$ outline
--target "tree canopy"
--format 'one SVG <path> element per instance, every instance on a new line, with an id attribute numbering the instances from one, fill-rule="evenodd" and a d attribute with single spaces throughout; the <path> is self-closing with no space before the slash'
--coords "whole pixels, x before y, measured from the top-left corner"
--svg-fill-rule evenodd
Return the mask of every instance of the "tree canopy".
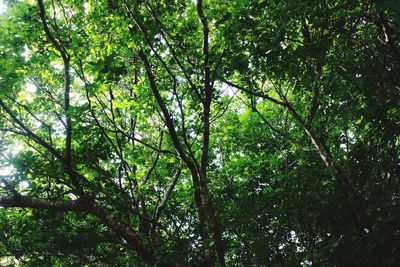
<path id="1" fill-rule="evenodd" d="M 397 0 L 342 1 L 208 0 L 6 0 L 0 19 L 0 266 L 367 266 L 397 266 L 400 262 L 400 8 Z"/>

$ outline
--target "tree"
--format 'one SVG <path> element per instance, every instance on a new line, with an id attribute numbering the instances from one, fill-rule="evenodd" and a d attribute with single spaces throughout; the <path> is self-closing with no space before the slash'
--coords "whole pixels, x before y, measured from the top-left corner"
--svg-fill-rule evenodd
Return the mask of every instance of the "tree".
<path id="1" fill-rule="evenodd" d="M 0 102 L 1 166 L 7 170 L 2 177 L 0 204 L 3 260 L 28 266 L 57 265 L 202 266 L 317 265 L 394 266 L 399 260 L 399 140 L 400 120 L 398 24 L 399 15 L 395 1 L 310 2 L 242 1 L 112 1 L 36 1 L 8 2 L 8 9 L 1 15 Z"/>

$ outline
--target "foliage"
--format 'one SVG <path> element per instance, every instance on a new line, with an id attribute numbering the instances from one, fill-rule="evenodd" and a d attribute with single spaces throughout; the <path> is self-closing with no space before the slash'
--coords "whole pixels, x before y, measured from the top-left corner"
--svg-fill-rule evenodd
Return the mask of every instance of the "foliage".
<path id="1" fill-rule="evenodd" d="M 0 15 L 0 165 L 1 171 L 0 204 L 0 265 L 39 266 L 395 266 L 400 262 L 400 167 L 400 56 L 399 37 L 400 19 L 397 1 L 297 1 L 249 0 L 215 1 L 59 0 L 8 0 L 7 10 Z"/>

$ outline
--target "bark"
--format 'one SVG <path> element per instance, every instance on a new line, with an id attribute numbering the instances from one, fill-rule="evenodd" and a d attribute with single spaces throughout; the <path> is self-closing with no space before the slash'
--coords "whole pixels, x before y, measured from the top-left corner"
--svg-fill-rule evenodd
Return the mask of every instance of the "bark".
<path id="1" fill-rule="evenodd" d="M 215 247 L 217 262 L 220 267 L 226 266 L 224 255 L 225 247 L 222 236 L 222 231 L 220 223 L 215 213 L 212 200 L 209 192 L 207 183 L 208 177 L 207 178 L 208 156 L 209 149 L 210 127 L 210 110 L 212 99 L 213 88 L 212 87 L 209 57 L 209 28 L 207 19 L 204 13 L 203 4 L 202 0 L 198 0 L 196 4 L 198 17 L 199 17 L 202 27 L 203 35 L 203 55 L 204 91 L 205 97 L 203 103 L 203 115 L 202 119 L 203 137 L 201 151 L 201 155 L 199 179 L 201 197 L 204 204 L 208 222 L 215 242 Z"/>
<path id="2" fill-rule="evenodd" d="M 326 145 L 317 135 L 312 128 L 311 124 L 303 120 L 290 103 L 289 103 L 286 98 L 283 99 L 284 105 L 292 116 L 301 126 L 316 149 L 320 157 L 329 171 L 332 178 L 339 183 L 347 198 L 346 203 L 348 205 L 349 211 L 352 216 L 353 223 L 358 231 L 362 234 L 366 234 L 366 228 L 369 232 L 371 230 L 363 220 L 360 212 L 356 206 L 354 202 L 354 195 L 348 177 L 344 175 L 340 169 L 336 166 L 333 158 L 329 149 Z"/>
<path id="3" fill-rule="evenodd" d="M 198 173 L 198 168 L 194 162 L 187 156 L 179 140 L 177 132 L 176 132 L 172 118 L 162 98 L 157 86 L 156 81 L 151 68 L 150 63 L 147 58 L 143 51 L 139 51 L 139 55 L 145 67 L 147 77 L 149 81 L 152 93 L 156 100 L 160 108 L 162 113 L 172 141 L 174 147 L 179 156 L 189 169 L 191 173 L 194 190 L 193 198 L 199 222 L 200 237 L 204 246 L 208 248 L 208 240 L 206 227 L 205 220 L 205 210 L 201 202 L 201 196 L 199 184 Z M 205 255 L 208 261 L 209 256 Z"/>
<path id="4" fill-rule="evenodd" d="M 65 212 L 69 211 L 74 212 L 87 212 L 99 218 L 101 222 L 110 228 L 114 232 L 123 238 L 129 247 L 134 251 L 146 262 L 152 265 L 170 267 L 174 266 L 176 267 L 181 266 L 177 263 L 171 262 L 167 259 L 159 258 L 152 249 L 142 242 L 138 236 L 130 229 L 113 216 L 106 210 L 100 206 L 92 202 L 75 200 L 63 201 L 50 200 L 39 198 L 23 196 L 19 194 L 11 196 L 0 196 L 0 206 L 5 207 L 13 207 L 41 209 L 46 209 L 58 212 Z"/>
<path id="5" fill-rule="evenodd" d="M 319 138 L 310 125 L 311 121 L 310 122 L 303 120 L 293 107 L 284 96 L 280 95 L 283 100 L 278 100 L 265 94 L 253 92 L 252 90 L 247 89 L 228 81 L 224 81 L 229 85 L 255 96 L 257 96 L 270 101 L 281 106 L 285 107 L 292 116 L 303 129 L 316 149 L 320 157 L 329 171 L 332 178 L 337 181 L 346 195 L 347 199 L 346 203 L 349 207 L 349 211 L 352 216 L 353 223 L 358 231 L 362 234 L 366 234 L 367 232 L 372 230 L 364 220 L 360 212 L 354 203 L 354 195 L 351 189 L 350 181 L 335 164 L 334 160 L 329 149 L 323 141 Z M 316 110 L 312 110 L 311 112 L 316 112 Z"/>
<path id="6" fill-rule="evenodd" d="M 71 211 L 82 212 L 87 210 L 87 206 L 80 202 L 72 200 L 68 201 L 58 201 L 52 200 L 52 201 L 44 199 L 31 197 L 22 196 L 22 195 L 17 194 L 12 196 L 0 196 L 0 206 L 5 207 L 15 207 L 28 208 L 43 209 L 47 209 L 60 212 L 67 211 Z"/>
<path id="7" fill-rule="evenodd" d="M 25 131 L 26 135 L 38 144 L 45 148 L 46 149 L 53 155 L 62 162 L 65 163 L 65 160 L 63 156 L 51 145 L 42 138 L 30 130 L 17 116 L 6 104 L 0 97 L 0 107 L 4 109 L 4 110 L 11 118 L 21 129 Z"/>
<path id="8" fill-rule="evenodd" d="M 350 182 L 346 176 L 342 174 L 341 170 L 335 165 L 331 154 L 329 150 L 326 146 L 317 136 L 311 128 L 307 126 L 303 126 L 306 133 L 317 150 L 326 167 L 328 168 L 333 179 L 339 182 L 346 195 L 350 199 L 347 201 L 349 208 L 349 212 L 351 213 L 353 222 L 356 227 L 361 234 L 365 234 L 367 229 L 369 231 L 371 230 L 363 220 L 361 214 L 356 206 L 353 201 L 354 197 L 350 187 Z"/>
<path id="9" fill-rule="evenodd" d="M 45 8 L 42 0 L 38 0 L 39 13 L 45 34 L 55 48 L 59 53 L 63 61 L 64 67 L 64 110 L 66 122 L 65 150 L 65 154 L 64 161 L 68 174 L 75 188 L 80 196 L 84 196 L 83 188 L 79 181 L 78 182 L 78 177 L 73 170 L 73 166 L 71 156 L 72 132 L 72 124 L 71 115 L 69 114 L 70 106 L 71 75 L 70 74 L 70 57 L 65 47 L 54 35 L 49 29 L 47 21 Z"/>
<path id="10" fill-rule="evenodd" d="M 393 31 L 392 27 L 382 11 L 378 14 L 378 18 L 377 21 L 378 27 L 381 27 L 383 33 L 385 38 L 384 41 L 389 50 L 395 58 L 396 60 L 400 62 L 400 53 L 393 38 Z"/>
<path id="11" fill-rule="evenodd" d="M 166 191 L 165 191 L 162 199 L 160 203 L 157 207 L 155 212 L 154 219 L 157 222 L 168 201 L 169 197 L 174 189 L 181 174 L 182 169 L 179 167 L 170 184 Z"/>
<path id="12" fill-rule="evenodd" d="M 319 154 L 325 165 L 329 171 L 331 176 L 334 180 L 338 182 L 342 189 L 345 193 L 347 198 L 347 204 L 349 208 L 349 211 L 352 216 L 353 222 L 357 230 L 362 234 L 366 234 L 366 228 L 369 232 L 371 230 L 363 220 L 360 212 L 354 203 L 354 195 L 351 189 L 350 181 L 334 163 L 334 160 L 329 149 L 326 145 L 316 134 L 312 128 L 311 125 L 305 122 L 289 103 L 285 98 L 284 101 L 286 107 L 292 116 L 302 127 Z"/>

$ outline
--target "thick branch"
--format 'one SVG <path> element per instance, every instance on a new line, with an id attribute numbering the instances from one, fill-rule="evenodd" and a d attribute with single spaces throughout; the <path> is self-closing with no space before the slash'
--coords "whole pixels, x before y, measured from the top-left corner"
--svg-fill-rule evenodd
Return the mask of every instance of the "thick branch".
<path id="1" fill-rule="evenodd" d="M 204 95 L 202 121 L 203 138 L 202 142 L 199 181 L 201 195 L 207 216 L 208 221 L 215 243 L 216 258 L 219 266 L 222 267 L 226 266 L 224 255 L 225 247 L 222 237 L 222 230 L 214 208 L 207 184 L 207 173 L 210 132 L 210 114 L 213 90 L 211 78 L 209 56 L 209 28 L 207 19 L 204 13 L 203 4 L 202 0 L 198 0 L 196 5 L 197 7 L 197 13 L 202 26 L 203 38 L 203 53 Z"/>
<path id="2" fill-rule="evenodd" d="M 44 30 L 47 36 L 51 42 L 59 52 L 61 55 L 64 62 L 69 61 L 69 56 L 64 47 L 64 46 L 61 45 L 51 32 L 48 26 L 46 16 L 45 8 L 42 0 L 38 0 L 38 5 L 40 13 L 40 17 L 44 28 Z"/>
<path id="3" fill-rule="evenodd" d="M 162 98 L 157 86 L 156 81 L 154 76 L 149 62 L 146 56 L 143 51 L 139 51 L 139 55 L 145 67 L 146 72 L 149 82 L 152 93 L 156 100 L 163 114 L 165 122 L 167 127 L 175 149 L 182 160 L 188 167 L 191 173 L 192 177 L 192 181 L 194 189 L 194 202 L 198 216 L 199 222 L 200 234 L 204 245 L 208 246 L 208 238 L 206 233 L 206 229 L 204 221 L 205 214 L 206 212 L 201 202 L 201 196 L 199 184 L 198 167 L 185 153 L 180 142 L 176 131 L 174 125 L 172 118 Z"/>
<path id="4" fill-rule="evenodd" d="M 18 194 L 11 196 L 0 196 L 0 206 L 5 207 L 13 207 L 28 208 L 43 209 L 47 209 L 59 212 L 70 211 L 78 211 L 80 212 L 87 211 L 88 207 L 81 202 L 75 200 L 65 201 L 60 201 L 50 200 L 38 198 L 23 196 Z"/>
<path id="5" fill-rule="evenodd" d="M 66 130 L 65 153 L 65 160 L 67 171 L 74 185 L 79 192 L 82 193 L 82 187 L 79 183 L 75 174 L 74 173 L 71 160 L 71 154 L 72 132 L 72 123 L 70 113 L 69 115 L 70 101 L 71 80 L 70 71 L 70 57 L 63 44 L 58 41 L 50 30 L 47 23 L 45 7 L 44 8 L 43 0 L 38 0 L 38 4 L 40 13 L 40 16 L 46 36 L 47 36 L 56 49 L 60 54 L 63 60 L 64 66 L 64 109 L 66 120 Z"/>
<path id="6" fill-rule="evenodd" d="M 325 165 L 330 172 L 332 178 L 340 183 L 342 186 L 349 199 L 347 204 L 349 205 L 351 213 L 353 217 L 353 221 L 356 227 L 361 233 L 365 233 L 364 229 L 368 229 L 367 225 L 363 221 L 361 217 L 360 213 L 355 205 L 352 200 L 354 198 L 350 186 L 348 179 L 334 163 L 334 160 L 329 149 L 326 145 L 316 134 L 312 128 L 297 112 L 284 95 L 278 92 L 282 100 L 277 100 L 266 95 L 254 93 L 250 90 L 232 84 L 232 86 L 248 93 L 268 100 L 279 105 L 286 107 L 288 111 L 297 122 L 303 129 L 316 149 L 319 155 L 323 161 Z"/>
<path id="7" fill-rule="evenodd" d="M 15 195 L 13 196 L 0 196 L 0 206 L 5 207 L 18 207 L 23 208 L 46 209 L 58 212 L 64 212 L 68 211 L 79 212 L 87 212 L 96 216 L 113 231 L 121 236 L 127 243 L 127 245 L 149 264 L 153 265 L 169 267 L 176 266 L 180 266 L 176 263 L 171 263 L 166 260 L 158 258 L 152 249 L 145 245 L 134 232 L 111 215 L 108 211 L 92 202 L 85 202 L 77 200 L 62 201 L 50 200 L 40 198 L 30 197 L 19 195 Z"/>
<path id="8" fill-rule="evenodd" d="M 202 4 L 202 0 L 197 0 L 197 12 L 202 25 L 203 33 L 203 56 L 204 60 L 203 64 L 204 84 L 204 91 L 205 95 L 203 105 L 203 116 L 202 120 L 203 126 L 203 136 L 201 160 L 200 171 L 203 177 L 206 173 L 208 157 L 209 142 L 210 128 L 210 109 L 212 97 L 212 89 L 210 73 L 209 52 L 209 29 L 207 20 L 205 16 Z"/>
<path id="9" fill-rule="evenodd" d="M 143 51 L 139 51 L 139 56 L 144 64 L 146 72 L 149 82 L 152 93 L 154 95 L 164 117 L 165 122 L 172 140 L 174 147 L 179 155 L 185 163 L 192 166 L 194 164 L 185 153 L 179 140 L 178 135 L 175 129 L 172 117 L 166 106 L 158 89 L 154 75 L 149 62 L 146 56 Z"/>

